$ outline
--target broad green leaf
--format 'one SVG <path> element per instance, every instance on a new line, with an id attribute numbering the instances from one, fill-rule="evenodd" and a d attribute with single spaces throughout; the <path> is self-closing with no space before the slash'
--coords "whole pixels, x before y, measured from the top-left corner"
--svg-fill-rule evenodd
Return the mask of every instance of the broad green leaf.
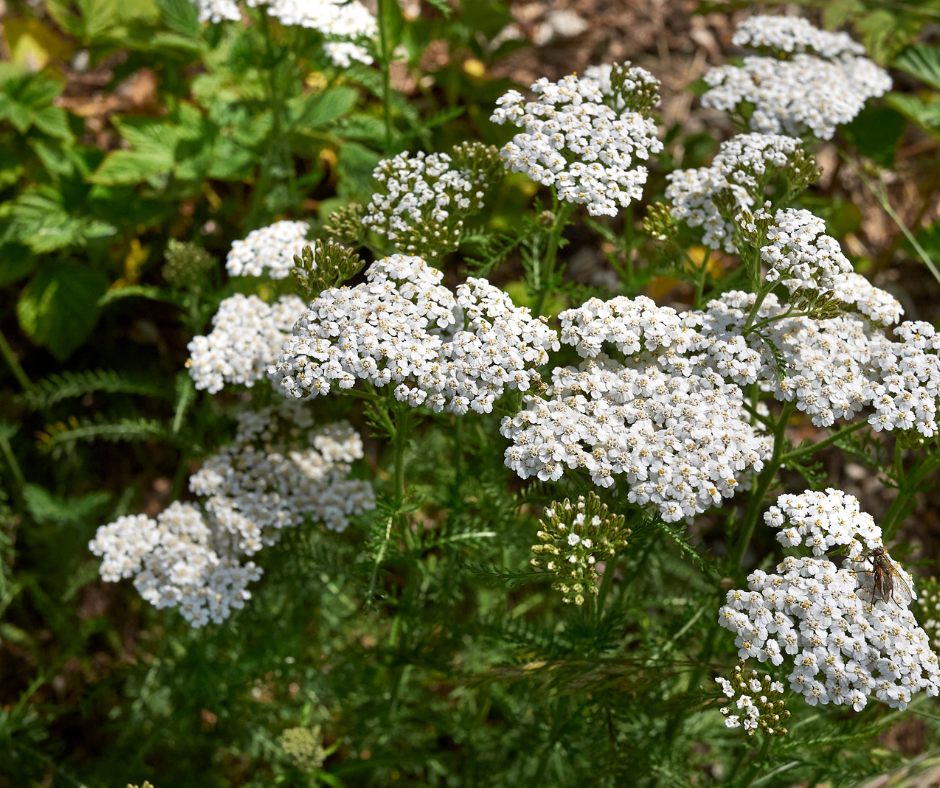
<path id="1" fill-rule="evenodd" d="M 907 120 L 903 114 L 891 108 L 866 108 L 850 123 L 841 127 L 841 133 L 849 142 L 854 143 L 860 154 L 869 158 L 883 167 L 893 167 L 898 145 L 907 126 Z"/>
<path id="2" fill-rule="evenodd" d="M 99 307 L 103 307 L 115 301 L 131 297 L 139 297 L 147 299 L 173 303 L 177 303 L 169 292 L 155 286 L 133 285 L 122 287 L 114 289 L 110 289 L 98 299 L 97 304 Z"/>
<path id="3" fill-rule="evenodd" d="M 895 60 L 893 66 L 914 76 L 935 88 L 940 89 L 940 48 L 920 44 L 906 48 Z"/>
<path id="4" fill-rule="evenodd" d="M 64 360 L 81 345 L 94 328 L 99 314 L 98 300 L 107 287 L 107 280 L 103 274 L 75 263 L 50 263 L 41 268 L 22 292 L 17 307 L 17 314 L 21 326 L 35 343 L 46 346 L 59 361 Z"/>
<path id="5" fill-rule="evenodd" d="M 198 20 L 198 15 L 195 5 L 188 0 L 156 0 L 164 20 L 169 28 L 179 34 L 193 38 L 200 38 L 202 31 L 202 27 Z"/>
<path id="6" fill-rule="evenodd" d="M 893 92 L 888 94 L 885 98 L 886 103 L 892 107 L 932 135 L 936 137 L 940 134 L 940 101 L 935 97 L 929 102 L 925 101 L 917 96 L 909 94 Z"/>
<path id="7" fill-rule="evenodd" d="M 337 164 L 337 170 L 339 177 L 338 190 L 342 196 L 357 197 L 364 198 L 371 194 L 373 186 L 373 172 L 381 158 L 379 154 L 355 142 L 349 142 L 340 149 Z"/>
<path id="8" fill-rule="evenodd" d="M 291 115 L 289 122 L 290 128 L 300 130 L 304 127 L 321 127 L 334 122 L 353 109 L 358 98 L 358 91 L 348 86 L 341 86 L 325 91 L 324 93 L 299 97 L 298 101 L 292 103 L 290 107 Z"/>
<path id="9" fill-rule="evenodd" d="M 19 280 L 33 271 L 37 263 L 37 259 L 26 246 L 15 243 L 0 246 L 0 286 Z"/>
<path id="10" fill-rule="evenodd" d="M 62 203 L 63 195 L 52 187 L 40 187 L 22 194 L 10 204 L 9 213 L 12 221 L 4 240 L 20 242 L 28 246 L 36 253 L 45 253 L 71 245 L 83 245 L 89 238 L 104 237 L 114 233 L 113 225 L 70 214 Z"/>

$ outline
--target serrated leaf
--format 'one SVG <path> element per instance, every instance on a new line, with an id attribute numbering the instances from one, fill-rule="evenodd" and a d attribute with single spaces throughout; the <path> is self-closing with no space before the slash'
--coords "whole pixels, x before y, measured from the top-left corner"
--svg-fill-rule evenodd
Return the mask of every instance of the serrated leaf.
<path id="1" fill-rule="evenodd" d="M 364 197 L 371 194 L 373 186 L 373 172 L 381 158 L 379 154 L 355 142 L 349 142 L 340 149 L 337 164 L 337 169 L 340 179 L 338 188 L 342 195 L 352 197 L 359 196 Z"/>
<path id="2" fill-rule="evenodd" d="M 931 46 L 921 45 L 907 47 L 895 60 L 893 66 L 914 76 L 935 88 L 940 89 L 940 49 Z"/>
<path id="3" fill-rule="evenodd" d="M 841 127 L 841 133 L 850 142 L 855 144 L 859 153 L 884 167 L 893 167 L 898 145 L 904 133 L 907 123 L 905 116 L 891 108 L 866 108 L 850 123 Z"/>
<path id="4" fill-rule="evenodd" d="M 348 86 L 341 86 L 326 91 L 320 94 L 303 96 L 289 107 L 290 112 L 288 124 L 291 129 L 301 130 L 306 127 L 321 127 L 334 122 L 352 110 L 358 99 L 358 91 Z"/>
<path id="5" fill-rule="evenodd" d="M 21 194 L 9 206 L 12 222 L 4 240 L 25 244 L 36 253 L 45 253 L 71 245 L 83 245 L 88 238 L 108 236 L 115 231 L 112 225 L 69 213 L 62 202 L 63 195 L 52 187 L 39 187 Z"/>
<path id="6" fill-rule="evenodd" d="M 157 5 L 160 10 L 163 19 L 169 28 L 179 34 L 192 38 L 197 38 L 201 36 L 202 26 L 199 22 L 196 6 L 188 0 L 157 0 Z"/>
<path id="7" fill-rule="evenodd" d="M 109 502 L 111 495 L 106 492 L 98 492 L 75 498 L 64 498 L 53 494 L 38 485 L 28 484 L 23 487 L 23 497 L 30 515 L 38 523 L 54 522 L 58 525 L 66 525 L 80 522 L 92 516 Z"/>
<path id="8" fill-rule="evenodd" d="M 129 285 L 121 288 L 110 289 L 106 292 L 98 299 L 97 304 L 99 307 L 103 307 L 115 301 L 131 297 L 139 297 L 147 299 L 171 303 L 176 304 L 175 300 L 169 292 L 165 291 L 158 287 L 145 285 Z"/>
<path id="9" fill-rule="evenodd" d="M 31 273 L 36 267 L 37 259 L 26 246 L 14 243 L 0 246 L 0 286 L 16 281 Z"/>
<path id="10" fill-rule="evenodd" d="M 101 273 L 74 263 L 51 263 L 41 268 L 22 292 L 16 310 L 20 325 L 35 343 L 46 346 L 59 361 L 63 360 L 78 348 L 94 328 L 99 315 L 98 299 L 107 287 L 107 280 Z"/>

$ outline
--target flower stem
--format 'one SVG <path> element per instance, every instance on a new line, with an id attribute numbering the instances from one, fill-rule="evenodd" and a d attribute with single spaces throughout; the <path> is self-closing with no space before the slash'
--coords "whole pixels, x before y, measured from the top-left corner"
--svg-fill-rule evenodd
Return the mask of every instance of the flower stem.
<path id="1" fill-rule="evenodd" d="M 378 22 L 380 37 L 382 74 L 383 84 L 383 117 L 385 129 L 385 156 L 391 155 L 392 149 L 392 128 L 390 108 L 391 91 L 390 80 L 390 68 L 389 37 L 387 28 L 388 22 L 387 4 L 394 0 L 378 0 Z"/>
<path id="2" fill-rule="evenodd" d="M 0 351 L 9 367 L 19 383 L 24 390 L 28 390 L 31 386 L 31 382 L 19 362 L 14 352 L 1 331 L 0 332 Z"/>
<path id="3" fill-rule="evenodd" d="M 903 519 L 912 500 L 917 494 L 924 479 L 940 467 L 940 456 L 934 455 L 928 455 L 905 477 L 903 483 L 899 486 L 898 495 L 891 504 L 881 524 L 884 542 L 890 540 Z"/>
<path id="4" fill-rule="evenodd" d="M 556 220 L 549 235 L 546 253 L 539 267 L 539 283 L 538 294 L 533 307 L 533 316 L 541 315 L 548 295 L 553 285 L 555 263 L 562 233 L 567 224 L 573 209 L 569 203 L 562 202 L 556 205 Z"/>
<path id="5" fill-rule="evenodd" d="M 757 486 L 751 497 L 738 541 L 729 557 L 729 566 L 732 571 L 740 565 L 747 547 L 752 537 L 762 506 L 765 495 L 773 482 L 782 463 L 784 445 L 786 441 L 785 430 L 795 406 L 793 402 L 786 402 L 774 430 L 774 443 L 772 456 L 759 476 Z"/>

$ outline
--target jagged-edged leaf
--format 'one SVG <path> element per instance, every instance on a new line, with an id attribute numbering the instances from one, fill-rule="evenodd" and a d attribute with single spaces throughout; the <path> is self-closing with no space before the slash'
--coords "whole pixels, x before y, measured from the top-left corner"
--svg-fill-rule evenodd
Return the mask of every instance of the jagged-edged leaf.
<path id="1" fill-rule="evenodd" d="M 26 484 L 23 489 L 23 496 L 30 514 L 37 523 L 53 522 L 59 525 L 66 525 L 82 521 L 94 515 L 109 502 L 111 495 L 106 492 L 95 492 L 84 496 L 69 498 L 58 496 L 35 484 Z"/>
<path id="2" fill-rule="evenodd" d="M 358 90 L 349 86 L 340 86 L 320 93 L 301 97 L 289 105 L 289 128 L 301 130 L 305 127 L 321 127 L 334 122 L 353 109 L 358 98 Z"/>
<path id="3" fill-rule="evenodd" d="M 896 110 L 888 107 L 865 108 L 853 121 L 841 128 L 843 136 L 857 147 L 859 153 L 884 167 L 891 167 L 894 163 L 898 145 L 904 133 L 907 123 L 905 116 Z"/>
<path id="4" fill-rule="evenodd" d="M 16 281 L 31 273 L 36 268 L 37 258 L 26 246 L 15 243 L 0 246 L 0 286 Z"/>
<path id="5" fill-rule="evenodd" d="M 58 360 L 63 360 L 82 344 L 97 322 L 99 311 L 97 300 L 107 287 L 107 279 L 99 272 L 77 264 L 65 262 L 46 265 L 41 268 L 22 292 L 16 309 L 21 327 L 35 343 L 46 346 Z"/>
<path id="6" fill-rule="evenodd" d="M 99 307 L 105 306 L 115 301 L 131 297 L 139 297 L 151 300 L 161 301 L 175 304 L 176 302 L 172 295 L 168 292 L 156 286 L 140 285 L 128 285 L 128 286 L 110 289 L 99 298 L 97 303 Z"/>
<path id="7" fill-rule="evenodd" d="M 91 239 L 110 236 L 115 232 L 114 226 L 90 217 L 73 214 L 64 206 L 62 194 L 52 187 L 38 187 L 21 194 L 9 205 L 10 225 L 3 240 L 23 243 L 35 252 L 41 254 L 72 245 L 82 245 Z"/>
<path id="8" fill-rule="evenodd" d="M 895 60 L 893 66 L 914 76 L 936 89 L 940 89 L 940 48 L 924 45 L 914 45 L 906 48 Z"/>
<path id="9" fill-rule="evenodd" d="M 19 397 L 28 407 L 34 410 L 44 409 L 66 399 L 81 397 L 95 392 L 131 394 L 171 399 L 174 394 L 165 387 L 155 383 L 132 378 L 114 370 L 99 369 L 79 372 L 67 372 L 52 375 L 48 378 L 37 381 Z"/>
<path id="10" fill-rule="evenodd" d="M 128 418 L 115 422 L 100 422 L 89 420 L 79 422 L 77 426 L 62 425 L 50 425 L 40 439 L 42 448 L 50 449 L 57 445 L 80 441 L 88 441 L 103 440 L 111 442 L 129 442 L 162 440 L 172 442 L 173 437 L 160 421 L 144 418 L 132 419 Z"/>
<path id="11" fill-rule="evenodd" d="M 198 38 L 202 32 L 202 27 L 199 22 L 196 6 L 188 0 L 157 0 L 157 5 L 165 22 L 169 28 L 179 34 L 193 38 Z"/>

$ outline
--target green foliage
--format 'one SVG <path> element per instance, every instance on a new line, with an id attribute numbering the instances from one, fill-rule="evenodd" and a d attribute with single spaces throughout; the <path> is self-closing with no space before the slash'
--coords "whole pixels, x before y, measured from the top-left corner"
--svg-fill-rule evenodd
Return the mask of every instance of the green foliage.
<path id="1" fill-rule="evenodd" d="M 861 714 L 829 706 L 811 708 L 788 692 L 789 731 L 756 750 L 724 725 L 713 680 L 738 659 L 732 636 L 714 626 L 718 605 L 754 566 L 769 570 L 781 553 L 771 538 L 747 530 L 748 519 L 778 490 L 832 485 L 836 451 L 893 490 L 881 524 L 894 535 L 934 480 L 940 459 L 936 444 L 909 433 L 896 441 L 869 430 L 814 432 L 755 386 L 748 409 L 765 432 L 776 427 L 784 449 L 776 468 L 692 524 L 662 522 L 629 502 L 626 483 L 598 495 L 582 474 L 556 482 L 522 481 L 505 469 L 500 421 L 521 408 L 521 392 L 510 391 L 487 413 L 462 416 L 407 410 L 387 391 L 356 387 L 350 397 L 318 397 L 311 406 L 318 424 L 347 418 L 364 437 L 366 457 L 352 464 L 351 476 L 373 481 L 378 505 L 339 534 L 306 522 L 255 557 L 265 574 L 230 620 L 198 630 L 143 600 L 131 581 L 104 583 L 87 545 L 99 525 L 189 499 L 188 479 L 233 433 L 233 416 L 269 405 L 279 396 L 266 380 L 211 396 L 196 389 L 185 367 L 194 335 L 207 333 L 220 301 L 240 289 L 269 303 L 292 290 L 308 300 L 327 287 L 356 283 L 366 263 L 395 250 L 361 225 L 379 161 L 401 151 L 444 151 L 481 182 L 488 204 L 447 245 L 440 262 L 448 286 L 483 275 L 547 318 L 589 296 L 649 295 L 689 305 L 747 285 L 747 266 L 703 251 L 657 198 L 671 170 L 704 165 L 716 146 L 713 131 L 667 130 L 665 153 L 650 163 L 648 198 L 614 219 L 593 219 L 504 169 L 498 149 L 510 136 L 486 118 L 510 82 L 490 76 L 501 58 L 527 43 L 496 38 L 516 18 L 509 4 L 495 0 L 429 1 L 412 20 L 395 0 L 379 0 L 384 39 L 369 42 L 375 65 L 333 66 L 315 30 L 278 24 L 261 8 L 244 8 L 246 23 L 201 24 L 190 0 L 48 0 L 39 7 L 13 3 L 9 15 L 64 42 L 41 70 L 0 63 L 0 658 L 0 772 L 10 785 L 303 786 L 605 786 L 853 784 L 898 767 L 903 756 L 876 744 L 903 716 L 874 702 Z M 917 5 L 843 0 L 818 4 L 827 22 L 851 27 L 879 60 L 920 81 L 917 92 L 902 86 L 840 129 L 835 145 L 890 170 L 915 132 L 940 140 L 940 61 Z M 250 231 L 284 218 L 310 222 L 312 239 L 292 278 L 226 280 L 220 260 Z M 860 233 L 865 215 L 836 185 L 821 190 L 815 161 L 809 153 L 780 177 L 773 199 L 814 209 L 838 238 Z M 568 544 L 574 524 L 545 510 L 583 494 L 601 519 L 600 538 Z M 920 697 L 914 705 L 927 750 L 938 740 L 936 704 Z M 594 259 L 603 284 L 574 277 L 576 254 Z M 425 70 L 423 57 L 433 41 L 447 45 L 448 63 Z M 940 250 L 935 223 L 911 229 L 930 254 Z M 834 306 L 804 292 L 791 305 L 815 313 Z M 656 96 L 650 85 L 630 107 L 650 113 Z M 389 89 L 391 73 L 418 86 L 408 96 Z M 563 348 L 560 363 L 580 363 L 572 348 Z M 740 210 L 729 194 L 722 207 L 734 216 Z"/>

